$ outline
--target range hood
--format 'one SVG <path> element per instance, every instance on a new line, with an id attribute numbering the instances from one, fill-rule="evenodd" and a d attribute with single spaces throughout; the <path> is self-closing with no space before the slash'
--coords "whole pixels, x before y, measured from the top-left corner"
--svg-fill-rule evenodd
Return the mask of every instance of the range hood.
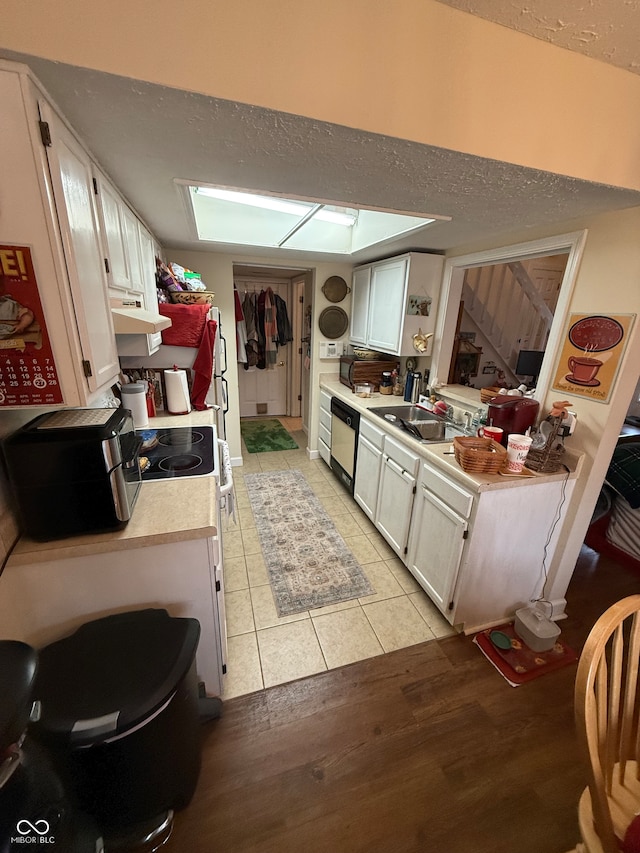
<path id="1" fill-rule="evenodd" d="M 152 334 L 168 328 L 172 325 L 172 321 L 168 318 L 139 307 L 131 306 L 116 306 L 112 304 L 111 309 L 115 334 Z"/>

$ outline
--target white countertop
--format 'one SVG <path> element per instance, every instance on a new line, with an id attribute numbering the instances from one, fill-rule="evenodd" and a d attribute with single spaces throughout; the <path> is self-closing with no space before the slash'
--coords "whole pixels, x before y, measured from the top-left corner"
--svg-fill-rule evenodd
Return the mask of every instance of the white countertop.
<path id="1" fill-rule="evenodd" d="M 22 536 L 8 561 L 12 565 L 20 565 L 136 548 L 208 537 L 216 535 L 216 482 L 213 476 L 143 481 L 130 522 L 121 530 L 73 537 L 47 542 L 38 542 Z M 149 419 L 149 429 L 159 428 L 214 425 L 213 410 L 184 415 L 164 415 Z"/>
<path id="2" fill-rule="evenodd" d="M 386 426 L 382 419 L 378 425 L 379 416 L 371 415 L 372 421 L 395 439 L 408 446 L 412 451 L 443 470 L 455 479 L 478 492 L 499 489 L 511 488 L 534 487 L 536 483 L 561 481 L 568 477 L 565 468 L 554 474 L 541 474 L 536 472 L 534 477 L 509 477 L 498 474 L 492 475 L 474 475 L 463 471 L 452 453 L 453 447 L 451 442 L 428 444 L 422 443 L 404 430 Z M 404 405 L 410 407 L 401 397 L 376 393 L 367 398 L 358 397 L 334 375 L 322 375 L 320 379 L 320 387 L 332 395 L 338 397 L 357 411 L 366 415 L 369 409 L 376 407 Z M 567 449 L 562 460 L 569 469 L 569 478 L 574 479 L 578 477 L 582 466 L 583 454 L 573 454 Z"/>

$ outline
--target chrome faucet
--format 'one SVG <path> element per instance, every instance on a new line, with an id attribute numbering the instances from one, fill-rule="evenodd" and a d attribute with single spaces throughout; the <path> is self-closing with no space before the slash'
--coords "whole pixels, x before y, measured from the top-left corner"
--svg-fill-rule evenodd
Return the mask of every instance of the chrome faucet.
<path id="1" fill-rule="evenodd" d="M 470 431 L 472 426 L 473 417 L 472 413 L 468 411 L 464 411 L 463 414 L 465 431 Z"/>

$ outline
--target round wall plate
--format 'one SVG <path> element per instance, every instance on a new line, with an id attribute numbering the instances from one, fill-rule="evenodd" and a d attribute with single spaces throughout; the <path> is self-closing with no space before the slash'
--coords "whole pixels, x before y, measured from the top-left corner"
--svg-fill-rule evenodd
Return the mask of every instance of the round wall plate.
<path id="1" fill-rule="evenodd" d="M 319 317 L 319 329 L 324 336 L 329 339 L 336 339 L 342 337 L 348 328 L 348 317 L 345 311 L 341 308 L 333 307 L 324 308 Z"/>
<path id="2" fill-rule="evenodd" d="M 335 303 L 341 302 L 350 291 L 350 289 L 347 285 L 345 280 L 341 277 L 336 275 L 328 278 L 325 282 L 322 288 L 322 291 L 328 301 Z"/>

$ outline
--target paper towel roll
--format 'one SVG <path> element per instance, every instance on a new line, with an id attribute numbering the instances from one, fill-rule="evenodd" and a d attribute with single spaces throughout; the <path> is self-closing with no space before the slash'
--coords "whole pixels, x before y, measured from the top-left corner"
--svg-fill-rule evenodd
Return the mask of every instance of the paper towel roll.
<path id="1" fill-rule="evenodd" d="M 187 379 L 185 370 L 177 370 L 172 369 L 164 371 L 166 395 L 166 405 L 169 412 L 176 414 L 185 414 L 191 411 Z"/>
<path id="2" fill-rule="evenodd" d="M 123 408 L 131 410 L 135 429 L 146 429 L 149 425 L 148 414 L 146 400 L 147 382 L 134 382 L 128 384 L 122 385 L 121 390 Z"/>

